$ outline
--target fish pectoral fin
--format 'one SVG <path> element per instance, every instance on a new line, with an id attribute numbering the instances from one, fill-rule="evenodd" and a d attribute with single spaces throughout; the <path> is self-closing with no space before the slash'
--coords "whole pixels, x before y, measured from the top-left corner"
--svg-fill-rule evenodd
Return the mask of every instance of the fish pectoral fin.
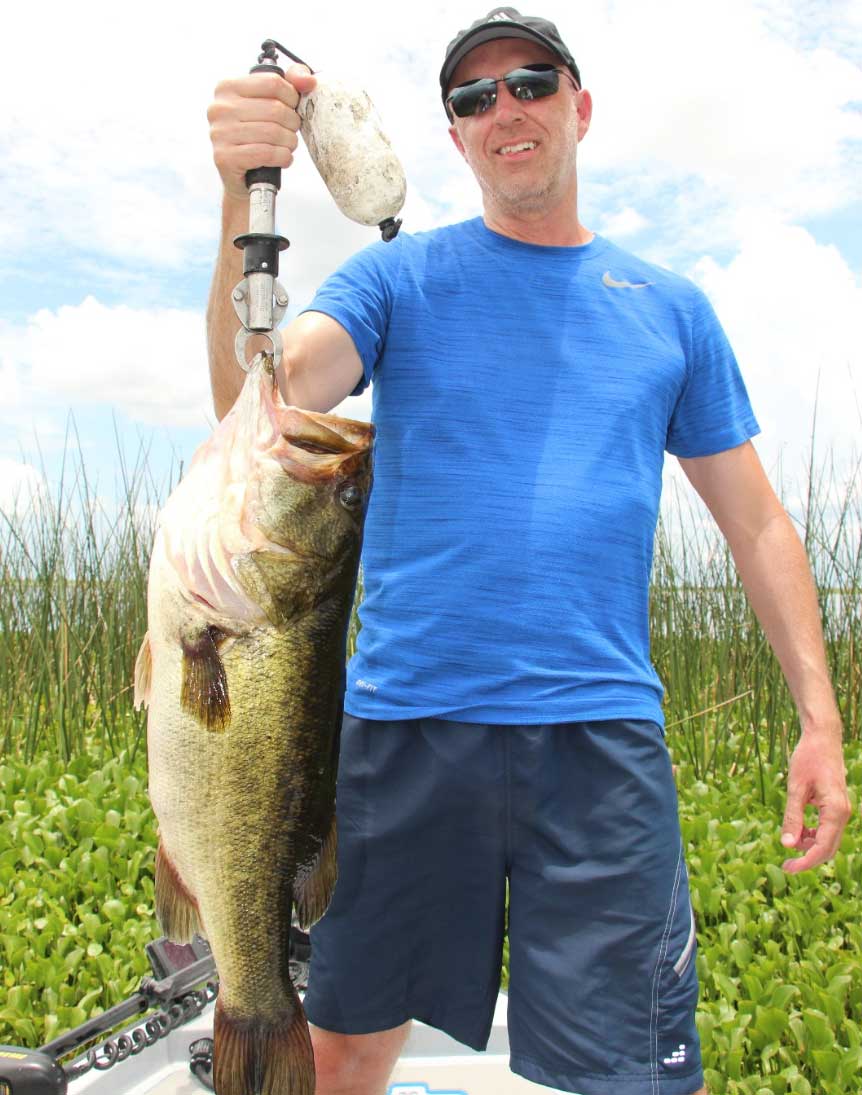
<path id="1" fill-rule="evenodd" d="M 297 918 L 301 928 L 307 930 L 322 917 L 328 906 L 337 878 L 337 840 L 336 819 L 333 815 L 329 832 L 315 860 L 308 871 L 301 874 L 294 881 L 294 901 Z"/>
<path id="2" fill-rule="evenodd" d="M 152 656 L 148 631 L 144 637 L 135 662 L 134 673 L 134 707 L 137 711 L 143 706 L 149 706 L 152 677 Z"/>
<path id="3" fill-rule="evenodd" d="M 288 981 L 290 995 L 282 1015 L 275 1019 L 234 1014 L 221 996 L 217 999 L 214 1017 L 214 1054 L 213 1071 L 214 1089 L 221 1095 L 249 1095 L 253 1092 L 263 1095 L 315 1095 L 315 1072 L 313 1052 L 307 1023 L 298 995 Z"/>
<path id="4" fill-rule="evenodd" d="M 182 658 L 181 704 L 183 709 L 199 721 L 210 731 L 223 731 L 229 726 L 231 714 L 227 678 L 223 663 L 216 644 L 225 636 L 215 626 L 209 626 L 181 636 Z"/>
<path id="5" fill-rule="evenodd" d="M 195 934 L 203 935 L 197 902 L 186 886 L 160 841 L 157 849 L 155 865 L 155 908 L 158 919 L 164 933 L 173 943 L 190 943 Z"/>

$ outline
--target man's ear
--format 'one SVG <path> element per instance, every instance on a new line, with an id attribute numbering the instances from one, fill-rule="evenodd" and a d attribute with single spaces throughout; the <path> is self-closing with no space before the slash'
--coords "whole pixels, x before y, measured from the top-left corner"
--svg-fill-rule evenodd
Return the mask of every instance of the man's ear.
<path id="1" fill-rule="evenodd" d="M 582 90 L 579 94 L 579 99 L 578 112 L 579 116 L 578 129 L 578 137 L 579 141 L 583 139 L 589 128 L 592 115 L 592 98 L 590 92 L 586 90 Z"/>
<path id="2" fill-rule="evenodd" d="M 465 158 L 465 152 L 463 143 L 454 125 L 451 124 L 448 131 L 453 142 L 460 153 Z"/>

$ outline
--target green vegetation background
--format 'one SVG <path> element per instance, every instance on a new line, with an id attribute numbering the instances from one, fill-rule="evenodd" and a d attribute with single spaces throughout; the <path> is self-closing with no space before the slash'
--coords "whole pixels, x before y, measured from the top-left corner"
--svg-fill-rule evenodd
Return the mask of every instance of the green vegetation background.
<path id="1" fill-rule="evenodd" d="M 854 813 L 835 862 L 799 876 L 784 875 L 780 834 L 787 760 L 798 733 L 796 716 L 778 667 L 746 602 L 728 554 L 697 510 L 677 498 L 657 531 L 651 602 L 652 657 L 667 687 L 667 740 L 674 759 L 698 931 L 699 1025 L 710 1093 L 857 1095 L 862 1091 L 862 849 L 857 792 L 862 776 L 860 644 L 862 637 L 862 517 L 857 475 L 840 478 L 828 464 L 818 471 L 812 464 L 796 518 L 815 572 L 830 664 L 846 729 L 848 774 Z M 0 517 L 0 1043 L 37 1046 L 128 996 L 148 971 L 144 943 L 160 934 L 153 912 L 153 869 L 157 830 L 147 798 L 143 716 L 131 708 L 131 669 L 145 628 L 146 574 L 155 513 L 168 488 L 153 485 L 143 453 L 132 466 L 119 457 L 123 504 L 105 508 L 73 459 L 55 493 Z"/>

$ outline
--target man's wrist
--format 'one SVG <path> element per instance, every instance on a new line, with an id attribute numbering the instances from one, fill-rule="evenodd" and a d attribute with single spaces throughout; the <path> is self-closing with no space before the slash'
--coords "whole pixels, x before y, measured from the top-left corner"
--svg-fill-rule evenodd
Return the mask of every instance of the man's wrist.
<path id="1" fill-rule="evenodd" d="M 247 225 L 249 204 L 248 193 L 241 195 L 236 195 L 226 189 L 223 191 L 222 206 L 223 223 L 230 224 L 240 220 Z"/>
<path id="2" fill-rule="evenodd" d="M 837 706 L 830 709 L 808 713 L 801 718 L 801 732 L 802 736 L 809 739 L 814 738 L 820 738 L 841 741 L 843 737 L 843 724 Z"/>

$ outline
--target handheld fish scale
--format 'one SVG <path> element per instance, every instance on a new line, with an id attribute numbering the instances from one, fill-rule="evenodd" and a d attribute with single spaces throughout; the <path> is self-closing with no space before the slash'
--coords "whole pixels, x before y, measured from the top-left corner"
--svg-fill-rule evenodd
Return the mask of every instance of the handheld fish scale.
<path id="1" fill-rule="evenodd" d="M 302 123 L 301 130 L 313 161 L 336 202 L 346 216 L 364 224 L 378 224 L 384 241 L 395 239 L 402 222 L 396 216 L 403 204 L 406 188 L 403 170 L 381 128 L 368 96 L 325 78 L 314 91 L 302 97 L 299 107 Z M 249 195 L 249 232 L 234 238 L 234 245 L 243 250 L 243 278 L 232 292 L 233 305 L 241 324 L 235 340 L 236 359 L 247 372 L 246 350 L 249 339 L 256 334 L 269 339 L 274 367 L 279 366 L 283 353 L 283 341 L 277 326 L 285 314 L 289 297 L 278 279 L 280 252 L 289 247 L 289 240 L 275 232 L 275 201 L 281 182 L 281 168 L 260 166 L 245 173 Z M 266 39 L 251 73 L 272 73 L 284 78 L 284 71 L 279 64 L 279 52 L 312 71 L 307 63 L 273 39 Z"/>

